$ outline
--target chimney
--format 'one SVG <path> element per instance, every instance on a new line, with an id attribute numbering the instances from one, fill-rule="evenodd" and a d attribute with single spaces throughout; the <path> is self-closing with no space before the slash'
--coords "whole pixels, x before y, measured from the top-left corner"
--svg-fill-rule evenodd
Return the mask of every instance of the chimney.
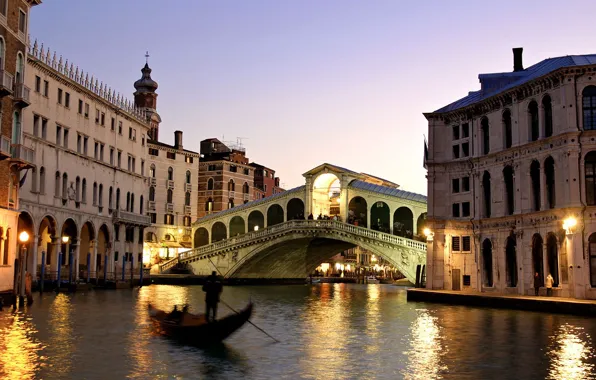
<path id="1" fill-rule="evenodd" d="M 176 131 L 174 132 L 175 136 L 175 143 L 174 145 L 176 149 L 183 149 L 182 136 L 183 132 L 181 131 Z"/>
<path id="2" fill-rule="evenodd" d="M 523 65 L 523 58 L 522 60 L 523 48 L 521 47 L 517 48 L 513 48 L 514 64 L 513 72 L 514 71 L 515 72 L 524 70 Z"/>

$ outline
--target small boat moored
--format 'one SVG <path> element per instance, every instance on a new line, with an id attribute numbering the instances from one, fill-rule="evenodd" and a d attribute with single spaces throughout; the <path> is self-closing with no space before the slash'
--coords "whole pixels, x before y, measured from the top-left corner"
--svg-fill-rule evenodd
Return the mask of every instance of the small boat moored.
<path id="1" fill-rule="evenodd" d="M 252 315 L 253 306 L 252 301 L 243 309 L 235 314 L 231 314 L 215 321 L 208 322 L 204 314 L 193 314 L 188 312 L 180 311 L 176 313 L 169 313 L 154 307 L 150 304 L 148 306 L 150 318 L 160 334 L 168 336 L 185 342 L 193 345 L 202 346 L 210 345 L 221 342 L 232 334 L 245 324 Z"/>

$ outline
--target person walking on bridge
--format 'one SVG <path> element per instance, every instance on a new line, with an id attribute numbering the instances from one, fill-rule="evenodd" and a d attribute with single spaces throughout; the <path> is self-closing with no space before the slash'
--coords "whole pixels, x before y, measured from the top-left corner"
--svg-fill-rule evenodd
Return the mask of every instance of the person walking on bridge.
<path id="1" fill-rule="evenodd" d="M 222 282 L 218 279 L 216 271 L 213 271 L 211 275 L 207 278 L 206 282 L 203 286 L 202 290 L 206 293 L 206 318 L 209 323 L 210 319 L 210 311 L 212 311 L 212 317 L 211 321 L 216 321 L 217 306 L 220 300 L 219 299 L 220 293 L 222 292 L 223 288 Z"/>

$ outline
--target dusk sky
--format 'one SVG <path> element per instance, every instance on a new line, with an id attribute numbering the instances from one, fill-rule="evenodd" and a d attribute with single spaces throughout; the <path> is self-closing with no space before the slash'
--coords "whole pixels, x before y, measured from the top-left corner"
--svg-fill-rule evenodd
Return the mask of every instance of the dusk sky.
<path id="1" fill-rule="evenodd" d="M 553 56 L 594 53 L 592 2 L 568 1 L 384 1 L 312 0 L 290 1 L 105 0 L 97 1 L 67 0 L 46 0 L 33 9 L 30 21 L 30 36 L 132 100 L 133 83 L 140 77 L 147 49 L 153 78 L 159 83 L 158 111 L 161 116 L 160 140 L 173 144 L 173 130 L 184 130 L 184 148 L 199 151 L 199 141 L 213 136 L 230 142 L 241 136 L 249 159 L 275 169 L 286 189 L 303 184 L 302 173 L 324 162 L 379 176 L 400 184 L 402 189 L 426 194 L 425 171 L 422 167 L 423 136 L 428 128 L 422 113 L 433 111 L 479 88 L 478 73 L 512 71 L 512 47 L 524 47 L 524 67 Z"/>

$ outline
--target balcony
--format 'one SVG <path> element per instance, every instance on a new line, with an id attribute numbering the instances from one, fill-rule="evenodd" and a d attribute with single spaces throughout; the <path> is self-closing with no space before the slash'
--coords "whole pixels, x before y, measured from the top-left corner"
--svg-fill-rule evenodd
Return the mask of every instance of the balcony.
<path id="1" fill-rule="evenodd" d="M 151 177 L 150 180 L 150 186 L 151 186 L 155 187 L 157 184 L 157 179 L 153 177 Z"/>
<path id="2" fill-rule="evenodd" d="M 15 83 L 14 100 L 16 106 L 19 107 L 23 108 L 27 107 L 31 104 L 30 99 L 30 89 L 22 83 Z"/>
<path id="3" fill-rule="evenodd" d="M 133 213 L 121 210 L 114 210 L 113 215 L 113 223 L 121 223 L 139 225 L 146 226 L 150 224 L 151 220 L 150 216 L 142 215 L 137 213 Z"/>
<path id="4" fill-rule="evenodd" d="M 156 211 L 156 202 L 154 201 L 148 201 L 148 206 L 147 204 L 148 211 Z"/>
<path id="5" fill-rule="evenodd" d="M 11 147 L 11 161 L 19 166 L 20 169 L 30 168 L 33 167 L 34 157 L 34 152 L 32 149 L 28 148 L 21 144 L 13 144 Z"/>
<path id="6" fill-rule="evenodd" d="M 186 215 L 190 215 L 192 210 L 191 211 L 191 206 L 189 205 L 185 205 L 184 208 L 184 214 Z"/>
<path id="7" fill-rule="evenodd" d="M 0 136 L 0 160 L 1 160 L 12 157 L 11 152 L 11 142 L 10 138 L 4 136 Z"/>
<path id="8" fill-rule="evenodd" d="M 192 184 L 190 183 L 185 183 L 185 192 L 191 192 L 192 190 Z"/>
<path id="9" fill-rule="evenodd" d="M 174 187 L 174 181 L 172 180 L 167 180 L 166 183 L 167 181 L 166 186 L 167 184 L 167 189 L 172 189 L 173 191 Z"/>
<path id="10" fill-rule="evenodd" d="M 165 211 L 168 213 L 172 213 L 174 208 L 174 207 L 173 203 L 166 203 L 165 206 Z"/>
<path id="11" fill-rule="evenodd" d="M 235 191 L 229 191 L 229 197 L 230 199 L 234 199 L 235 197 Z"/>
<path id="12" fill-rule="evenodd" d="M 13 93 L 14 83 L 14 79 L 13 75 L 9 73 L 4 70 L 0 70 L 0 97 L 7 96 L 5 95 L 10 95 Z"/>
<path id="13" fill-rule="evenodd" d="M 243 196 L 243 200 L 246 201 L 250 201 L 250 197 L 248 193 L 244 193 Z"/>

